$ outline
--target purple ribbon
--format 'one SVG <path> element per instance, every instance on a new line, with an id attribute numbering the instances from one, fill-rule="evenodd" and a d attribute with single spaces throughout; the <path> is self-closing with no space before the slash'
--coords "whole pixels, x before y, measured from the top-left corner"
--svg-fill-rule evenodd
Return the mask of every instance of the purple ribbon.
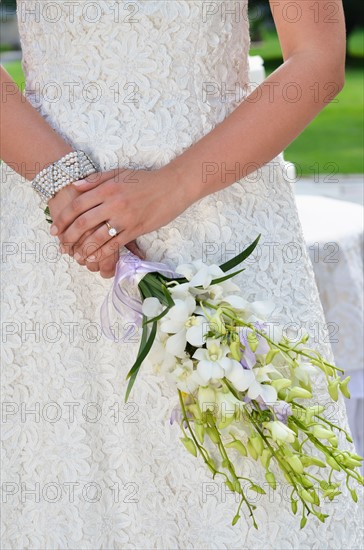
<path id="1" fill-rule="evenodd" d="M 117 263 L 113 285 L 105 298 L 100 310 L 101 326 L 102 331 L 105 336 L 115 341 L 119 341 L 111 330 L 109 311 L 110 296 L 115 310 L 125 323 L 136 323 L 141 325 L 142 319 L 142 301 L 129 295 L 122 286 L 123 283 L 136 281 L 136 275 L 142 274 L 144 275 L 151 272 L 158 272 L 167 276 L 176 277 L 182 277 L 177 273 L 163 263 L 142 260 L 130 251 L 129 251 L 121 255 Z M 130 314 L 130 318 L 125 318 L 125 307 L 123 312 L 123 307 L 125 305 Z M 132 332 L 134 328 L 132 325 L 129 330 Z M 124 338 L 128 337 L 129 331 L 128 331 Z"/>

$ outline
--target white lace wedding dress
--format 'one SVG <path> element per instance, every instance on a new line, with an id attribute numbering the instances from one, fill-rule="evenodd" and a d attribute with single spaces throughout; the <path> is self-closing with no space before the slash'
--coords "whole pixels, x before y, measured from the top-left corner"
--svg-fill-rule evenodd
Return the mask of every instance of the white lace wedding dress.
<path id="1" fill-rule="evenodd" d="M 2 164 L 2 245 L 3 404 L 3 548 L 60 549 L 352 549 L 362 547 L 360 508 L 352 503 L 344 483 L 343 494 L 323 507 L 330 516 L 323 525 L 311 517 L 303 530 L 299 530 L 299 518 L 292 514 L 284 479 L 279 490 L 256 498 L 257 531 L 246 514 L 234 527 L 230 524 L 239 502 L 224 489 L 221 479 L 212 480 L 202 461 L 189 455 L 179 440 L 180 432 L 177 422 L 170 426 L 169 417 L 178 400 L 162 379 L 148 368 L 142 368 L 128 405 L 124 406 L 125 377 L 138 349 L 138 333 L 117 344 L 101 336 L 99 310 L 112 281 L 89 272 L 67 256 L 61 256 L 30 183 Z M 249 35 L 245 0 L 239 2 L 183 0 L 45 2 L 18 0 L 18 15 L 26 80 L 26 96 L 57 132 L 76 147 L 88 152 L 102 171 L 121 165 L 155 169 L 169 162 L 219 123 L 242 101 L 247 90 Z M 259 252 L 246 271 L 235 279 L 248 299 L 274 299 L 277 322 L 298 322 L 310 329 L 313 344 L 331 361 L 331 346 L 325 342 L 325 320 L 306 251 L 291 185 L 284 179 L 282 160 L 278 156 L 259 172 L 197 202 L 167 226 L 137 239 L 148 260 L 176 263 L 202 257 L 208 262 L 223 262 L 262 234 Z M 327 413 L 347 429 L 344 404 L 333 405 L 317 380 L 316 399 L 328 406 Z M 246 472 L 262 482 L 262 470 L 256 462 L 245 458 Z"/>

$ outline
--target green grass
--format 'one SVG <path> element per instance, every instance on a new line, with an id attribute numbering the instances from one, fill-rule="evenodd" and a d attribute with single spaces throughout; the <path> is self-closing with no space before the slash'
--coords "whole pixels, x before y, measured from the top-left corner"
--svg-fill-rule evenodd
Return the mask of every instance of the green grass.
<path id="1" fill-rule="evenodd" d="M 23 89 L 24 88 L 25 80 L 20 61 L 13 61 L 15 62 L 4 63 L 4 66 L 7 71 L 17 84 L 17 85 Z"/>
<path id="2" fill-rule="evenodd" d="M 363 111 L 362 106 L 364 98 L 363 72 L 360 67 L 360 63 L 355 63 L 355 58 L 364 58 L 364 31 L 358 30 L 351 36 L 348 47 L 350 57 L 347 69 L 345 86 L 334 102 L 330 103 L 311 123 L 285 151 L 285 158 L 296 164 L 299 172 L 305 175 L 312 175 L 314 171 L 322 173 L 329 173 L 333 170 L 339 173 L 363 173 Z M 270 74 L 281 62 L 281 52 L 277 36 L 274 32 L 265 32 L 263 42 L 259 46 L 251 49 L 251 55 L 260 54 L 265 61 L 266 73 Z M 20 62 L 14 62 L 4 65 L 19 86 L 24 86 L 24 78 Z"/>
<path id="3" fill-rule="evenodd" d="M 298 171 L 304 175 L 312 175 L 314 171 L 322 173 L 329 173 L 333 170 L 339 173 L 360 173 L 364 172 L 363 159 L 363 111 L 364 91 L 363 73 L 360 62 L 364 59 L 364 31 L 360 29 L 352 34 L 348 43 L 348 56 L 345 87 L 332 103 L 328 104 L 285 151 L 284 155 L 286 159 L 296 164 Z M 250 50 L 250 55 L 261 55 L 265 61 L 266 74 L 268 75 L 276 69 L 282 61 L 280 46 L 276 33 L 272 30 L 263 34 L 263 41 Z"/>

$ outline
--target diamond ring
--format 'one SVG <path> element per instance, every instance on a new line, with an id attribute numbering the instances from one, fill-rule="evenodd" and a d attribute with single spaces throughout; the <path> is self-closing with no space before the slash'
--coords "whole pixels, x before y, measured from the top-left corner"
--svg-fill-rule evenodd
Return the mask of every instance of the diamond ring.
<path id="1" fill-rule="evenodd" d="M 116 228 L 113 227 L 107 222 L 104 223 L 107 225 L 109 235 L 112 237 L 117 235 L 118 232 L 117 232 Z"/>

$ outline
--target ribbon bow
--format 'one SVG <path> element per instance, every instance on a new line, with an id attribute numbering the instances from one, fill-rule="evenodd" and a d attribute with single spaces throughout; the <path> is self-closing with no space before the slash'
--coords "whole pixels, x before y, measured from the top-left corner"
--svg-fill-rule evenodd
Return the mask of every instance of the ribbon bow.
<path id="1" fill-rule="evenodd" d="M 113 285 L 109 291 L 101 307 L 100 315 L 101 319 L 101 328 L 104 335 L 109 338 L 115 341 L 119 341 L 111 330 L 109 311 L 109 307 L 110 297 L 115 310 L 126 323 L 136 323 L 141 325 L 142 319 L 142 301 L 131 296 L 127 292 L 123 287 L 123 283 L 135 282 L 138 284 L 145 274 L 152 272 L 158 272 L 165 275 L 173 277 L 180 277 L 181 275 L 175 272 L 164 263 L 141 260 L 138 256 L 129 251 L 121 255 L 116 266 L 116 270 Z M 125 308 L 123 312 L 124 305 L 130 313 L 130 318 L 125 318 Z M 129 331 L 133 331 L 133 326 L 131 326 Z M 129 333 L 128 330 L 125 339 Z"/>

